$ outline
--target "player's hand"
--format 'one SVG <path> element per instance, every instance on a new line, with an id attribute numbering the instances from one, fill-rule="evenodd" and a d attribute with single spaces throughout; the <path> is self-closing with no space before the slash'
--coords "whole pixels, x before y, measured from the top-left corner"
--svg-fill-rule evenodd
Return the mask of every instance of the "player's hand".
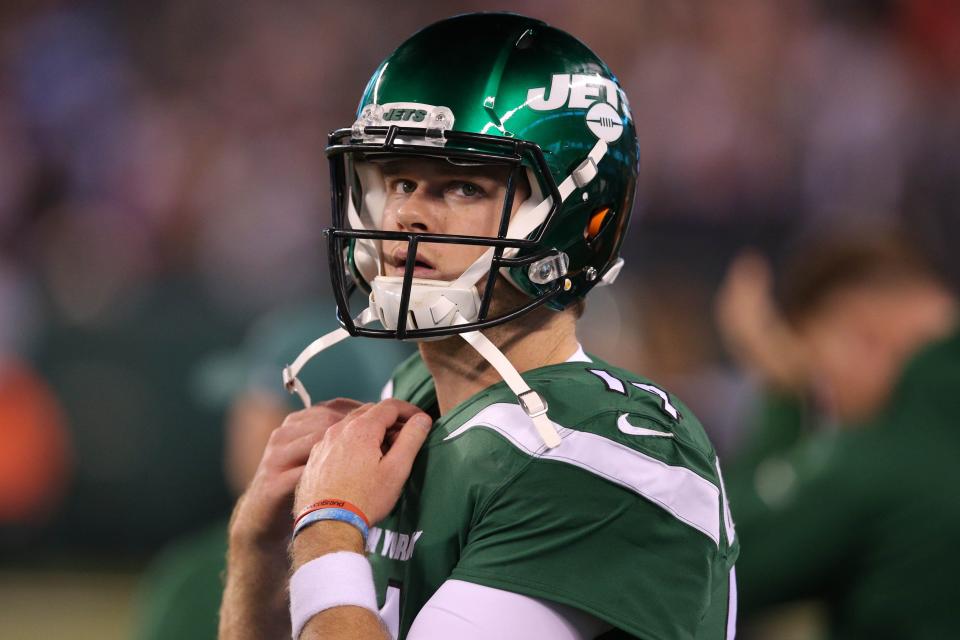
<path id="1" fill-rule="evenodd" d="M 342 499 L 354 504 L 361 509 L 372 523 L 380 522 L 392 510 L 409 475 L 415 457 L 430 431 L 433 420 L 414 405 L 397 400 L 386 400 L 374 405 L 367 405 L 353 412 L 326 430 L 324 438 L 313 447 L 297 489 L 294 512 L 298 513 L 317 500 L 328 498 Z"/>
<path id="2" fill-rule="evenodd" d="M 280 426 L 271 435 L 253 479 L 236 506 L 230 527 L 230 541 L 247 543 L 264 549 L 273 548 L 284 554 L 291 530 L 290 512 L 292 507 L 295 489 L 314 445 L 322 439 L 328 428 L 342 420 L 347 414 L 365 405 L 353 400 L 341 398 L 317 404 L 307 409 L 289 414 Z"/>

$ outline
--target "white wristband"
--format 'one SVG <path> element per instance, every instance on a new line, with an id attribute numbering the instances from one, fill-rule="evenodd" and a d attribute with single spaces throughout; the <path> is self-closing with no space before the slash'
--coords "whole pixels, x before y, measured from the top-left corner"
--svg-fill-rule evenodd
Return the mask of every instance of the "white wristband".
<path id="1" fill-rule="evenodd" d="M 298 640 L 305 625 L 313 616 L 327 609 L 339 606 L 356 606 L 368 609 L 375 614 L 379 614 L 371 566 L 365 557 L 359 553 L 343 551 L 326 554 L 303 565 L 295 572 L 290 581 L 290 610 L 293 640 Z"/>

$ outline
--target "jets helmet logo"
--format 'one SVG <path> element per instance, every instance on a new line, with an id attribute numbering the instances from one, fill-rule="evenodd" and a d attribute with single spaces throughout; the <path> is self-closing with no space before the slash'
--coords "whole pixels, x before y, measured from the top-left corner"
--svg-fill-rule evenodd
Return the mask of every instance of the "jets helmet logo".
<path id="1" fill-rule="evenodd" d="M 611 143 L 619 139 L 623 132 L 625 119 L 629 120 L 631 116 L 628 102 L 624 93 L 613 80 L 597 75 L 569 74 L 553 74 L 548 95 L 546 87 L 533 88 L 528 91 L 526 104 L 533 110 L 542 111 L 550 111 L 566 107 L 572 109 L 587 109 L 586 124 L 593 134 L 606 142 Z"/>

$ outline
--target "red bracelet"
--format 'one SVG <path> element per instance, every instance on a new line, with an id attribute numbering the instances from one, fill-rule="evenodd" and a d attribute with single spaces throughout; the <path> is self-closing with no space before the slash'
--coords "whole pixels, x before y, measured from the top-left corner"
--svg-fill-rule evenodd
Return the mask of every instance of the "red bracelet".
<path id="1" fill-rule="evenodd" d="M 302 518 L 308 514 L 321 509 L 333 508 L 344 509 L 349 511 L 360 517 L 368 527 L 372 526 L 363 511 L 353 504 L 347 501 L 338 499 L 323 499 L 312 504 L 307 507 L 295 518 L 294 528 Z"/>

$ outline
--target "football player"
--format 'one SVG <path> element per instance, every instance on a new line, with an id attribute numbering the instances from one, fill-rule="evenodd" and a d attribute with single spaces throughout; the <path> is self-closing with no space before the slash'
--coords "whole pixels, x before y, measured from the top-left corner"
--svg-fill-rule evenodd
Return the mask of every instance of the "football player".
<path id="1" fill-rule="evenodd" d="M 960 626 L 958 574 L 960 561 L 954 552 L 960 531 L 960 500 L 953 471 L 960 452 L 960 301 L 940 274 L 904 237 L 910 234 L 859 228 L 853 233 L 811 238 L 789 261 L 779 288 L 786 334 L 803 358 L 804 367 L 790 377 L 805 382 L 818 405 L 805 407 L 798 393 L 767 397 L 767 409 L 758 419 L 730 485 L 746 550 L 739 562 L 743 583 L 743 611 L 754 620 L 784 604 L 815 599 L 823 603 L 823 637 L 837 638 L 952 638 Z M 770 339 L 767 334 L 740 333 L 754 344 Z M 815 415 L 819 406 L 829 417 Z M 909 583 L 909 590 L 891 587 Z"/>
<path id="2" fill-rule="evenodd" d="M 254 481 L 236 508 L 230 531 L 227 585 L 221 617 L 220 638 L 409 638 L 732 638 L 737 604 L 733 565 L 738 549 L 715 452 L 690 409 L 651 381 L 585 354 L 574 334 L 585 296 L 593 287 L 612 283 L 624 262 L 618 256 L 629 220 L 638 168 L 638 148 L 630 107 L 616 77 L 596 55 L 570 35 L 533 19 L 507 14 L 474 14 L 443 20 L 413 35 L 381 64 L 367 85 L 353 126 L 331 133 L 328 150 L 333 180 L 333 226 L 325 232 L 341 328 L 315 341 L 283 374 L 288 388 L 300 394 L 307 408 L 289 416 L 273 435 Z M 419 341 L 419 353 L 396 370 L 378 405 L 339 399 L 313 405 L 297 375 L 307 360 L 348 336 Z M 349 375 L 349 366 L 331 365 L 330 375 Z M 285 612 L 289 568 L 290 616 Z M 290 505 L 296 516 L 291 540 Z"/>

